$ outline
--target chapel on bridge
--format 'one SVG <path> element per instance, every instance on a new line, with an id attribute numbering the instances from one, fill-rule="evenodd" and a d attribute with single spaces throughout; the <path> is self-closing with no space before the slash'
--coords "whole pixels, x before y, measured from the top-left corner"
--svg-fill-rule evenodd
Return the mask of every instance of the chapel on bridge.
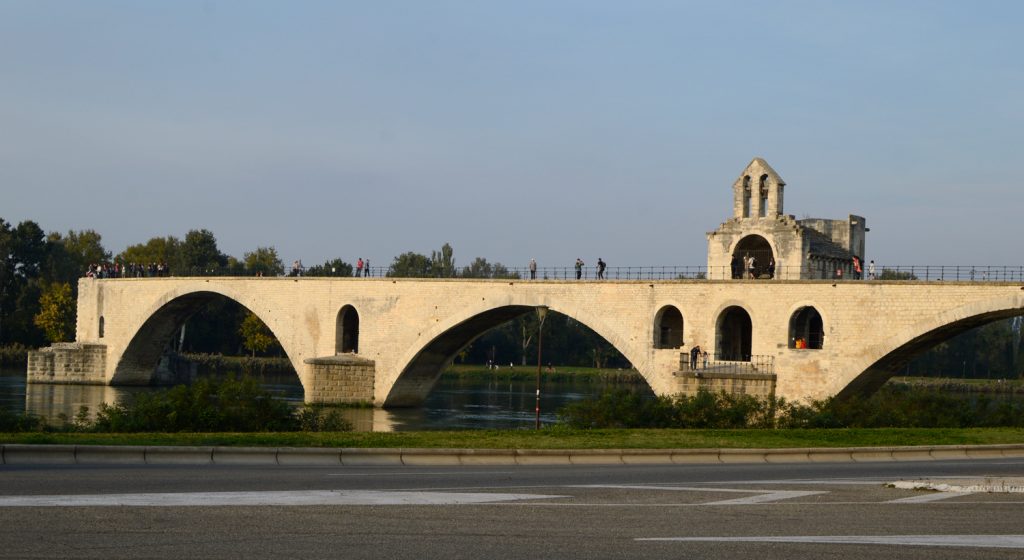
<path id="1" fill-rule="evenodd" d="M 708 233 L 708 278 L 713 279 L 743 278 L 776 279 L 811 279 L 856 278 L 858 266 L 864 268 L 866 222 L 863 217 L 850 214 L 847 219 L 806 218 L 798 220 L 792 215 L 785 214 L 783 205 L 785 182 L 763 158 L 755 157 L 733 184 L 733 216 L 714 231 Z"/>

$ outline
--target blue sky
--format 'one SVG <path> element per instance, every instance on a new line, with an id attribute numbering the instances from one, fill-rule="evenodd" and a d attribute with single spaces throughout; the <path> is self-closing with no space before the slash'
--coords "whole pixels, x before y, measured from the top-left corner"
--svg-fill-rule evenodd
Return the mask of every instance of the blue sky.
<path id="1" fill-rule="evenodd" d="M 48 231 L 92 228 L 100 232 L 111 251 L 156 237 L 205 227 L 215 233 L 223 251 L 238 256 L 259 246 L 275 245 L 284 261 L 369 258 L 380 266 L 406 250 L 427 253 L 450 241 L 460 266 L 477 256 L 519 267 L 535 256 L 541 266 L 570 266 L 578 255 L 590 264 L 601 256 L 613 266 L 705 264 L 706 238 L 731 212 L 731 184 L 753 156 L 763 156 L 787 182 L 786 213 L 840 219 L 853 212 L 868 218 L 867 258 L 890 264 L 1021 264 L 1023 190 L 1019 185 L 1024 89 L 1024 2 L 727 2 L 471 1 L 261 2 L 7 1 L 0 2 L 0 216 L 12 223 L 32 218 Z"/>

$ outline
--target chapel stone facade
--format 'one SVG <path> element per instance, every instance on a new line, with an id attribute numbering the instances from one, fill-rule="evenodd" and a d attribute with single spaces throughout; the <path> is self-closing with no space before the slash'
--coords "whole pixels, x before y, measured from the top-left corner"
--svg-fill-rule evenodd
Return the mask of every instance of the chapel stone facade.
<path id="1" fill-rule="evenodd" d="M 847 219 L 796 218 L 784 213 L 784 181 L 763 158 L 753 159 L 733 185 L 733 216 L 714 231 L 708 233 L 708 278 L 713 279 L 818 279 L 855 278 L 863 274 L 865 250 L 866 221 L 863 217 L 850 214 Z"/>

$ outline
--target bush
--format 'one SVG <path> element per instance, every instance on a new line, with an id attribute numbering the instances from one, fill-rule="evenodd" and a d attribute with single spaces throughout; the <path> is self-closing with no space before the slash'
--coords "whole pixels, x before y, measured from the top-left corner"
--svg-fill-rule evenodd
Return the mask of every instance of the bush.
<path id="1" fill-rule="evenodd" d="M 353 428 L 351 422 L 344 418 L 339 408 L 307 404 L 298 410 L 296 414 L 300 427 L 301 431 L 318 432 L 330 432 L 351 431 Z"/>
<path id="2" fill-rule="evenodd" d="M 87 430 L 96 432 L 265 432 L 350 430 L 351 426 L 337 413 L 322 414 L 307 407 L 297 411 L 286 402 L 276 399 L 252 378 L 229 378 L 220 382 L 200 380 L 189 386 L 181 385 L 165 391 L 138 395 L 133 402 L 114 405 L 101 405 L 95 421 Z"/>
<path id="3" fill-rule="evenodd" d="M 45 421 L 40 417 L 27 413 L 16 413 L 0 408 L 0 433 L 30 432 L 35 431 L 42 431 L 46 426 Z"/>
<path id="4" fill-rule="evenodd" d="M 953 395 L 936 390 L 916 390 L 888 385 L 869 397 L 832 398 L 804 403 L 791 403 L 781 399 L 707 392 L 703 390 L 692 396 L 644 398 L 625 391 L 606 392 L 598 399 L 572 403 L 559 411 L 560 422 L 574 428 L 700 428 L 713 429 L 756 428 L 911 428 L 1024 427 L 1024 400 L 1008 398 L 997 400 L 986 394 L 970 396 Z"/>

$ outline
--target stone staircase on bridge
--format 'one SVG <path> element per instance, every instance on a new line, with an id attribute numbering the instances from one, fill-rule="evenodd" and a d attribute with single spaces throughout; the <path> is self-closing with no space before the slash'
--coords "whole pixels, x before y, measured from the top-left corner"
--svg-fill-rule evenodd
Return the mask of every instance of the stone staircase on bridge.
<path id="1" fill-rule="evenodd" d="M 697 358 L 696 367 L 691 367 L 690 354 L 684 351 L 680 356 L 679 369 L 672 373 L 678 384 L 678 392 L 692 397 L 702 390 L 715 393 L 722 392 L 733 395 L 750 395 L 758 397 L 774 397 L 777 377 L 774 371 L 774 360 L 773 356 L 757 355 L 751 356 L 749 361 L 733 360 L 724 360 L 717 356 L 707 360 Z"/>

